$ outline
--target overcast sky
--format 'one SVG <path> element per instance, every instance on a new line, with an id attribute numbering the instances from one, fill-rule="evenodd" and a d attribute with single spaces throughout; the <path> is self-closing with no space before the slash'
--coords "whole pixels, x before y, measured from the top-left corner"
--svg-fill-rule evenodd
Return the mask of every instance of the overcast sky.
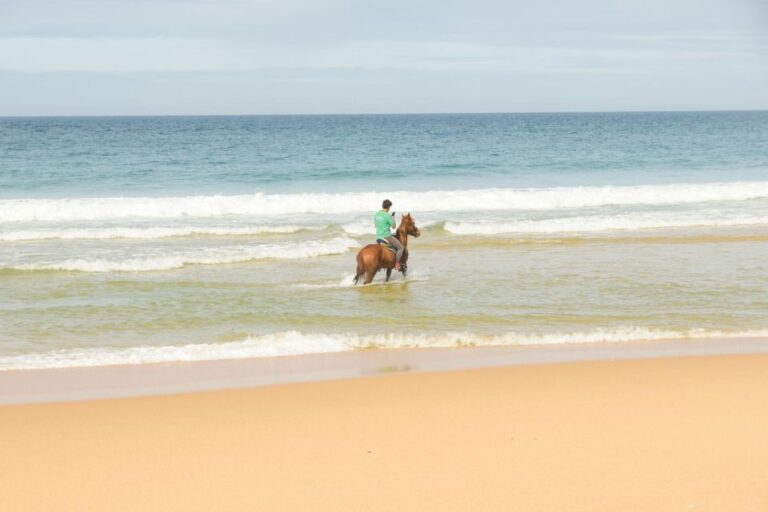
<path id="1" fill-rule="evenodd" d="M 0 115 L 231 114 L 421 112 L 503 112 L 734 109 L 768 109 L 768 0 L 475 0 L 471 1 L 231 0 L 0 0 Z"/>

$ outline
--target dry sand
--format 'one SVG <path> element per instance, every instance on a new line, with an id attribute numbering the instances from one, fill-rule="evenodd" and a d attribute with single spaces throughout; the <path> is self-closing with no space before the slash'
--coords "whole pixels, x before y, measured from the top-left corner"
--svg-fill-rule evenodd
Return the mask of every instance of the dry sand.
<path id="1" fill-rule="evenodd" d="M 178 395 L 0 407 L 0 511 L 162 511 L 382 510 L 647 511 L 768 511 L 768 355 L 733 355 L 622 361 L 583 362 L 447 372 L 390 374 L 355 379 Z"/>

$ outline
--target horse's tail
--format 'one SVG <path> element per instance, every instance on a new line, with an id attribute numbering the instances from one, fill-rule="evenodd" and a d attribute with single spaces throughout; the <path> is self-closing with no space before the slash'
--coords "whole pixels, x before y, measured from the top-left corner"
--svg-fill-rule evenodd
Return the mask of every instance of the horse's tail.
<path id="1" fill-rule="evenodd" d="M 354 278 L 354 284 L 358 284 L 359 279 L 363 276 L 364 272 L 364 268 L 362 255 L 362 251 L 357 253 L 356 262 L 357 260 L 356 274 Z"/>

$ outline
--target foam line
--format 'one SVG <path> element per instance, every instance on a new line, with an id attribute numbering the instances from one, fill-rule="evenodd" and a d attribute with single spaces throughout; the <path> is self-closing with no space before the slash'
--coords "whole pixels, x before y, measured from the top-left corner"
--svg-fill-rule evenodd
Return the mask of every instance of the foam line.
<path id="1" fill-rule="evenodd" d="M 0 222 L 65 221 L 98 220 L 129 218 L 203 218 L 239 215 L 254 216 L 270 216 L 309 213 L 331 214 L 369 212 L 386 195 L 397 199 L 396 209 L 401 212 L 411 210 L 415 212 L 541 210 L 618 205 L 667 205 L 714 201 L 741 201 L 768 197 L 768 182 L 733 182 L 724 183 L 542 188 L 501 188 L 416 192 L 390 191 L 385 194 L 377 192 L 274 194 L 259 193 L 248 195 L 220 196 L 75 198 L 65 199 L 18 199 L 0 200 Z"/>
<path id="2" fill-rule="evenodd" d="M 249 337 L 243 340 L 234 342 L 169 346 L 144 346 L 121 348 L 73 349 L 0 357 L 0 370 L 56 368 L 136 364 L 167 362 L 218 360 L 305 354 L 309 353 L 338 352 L 360 349 L 383 348 L 476 346 L 565 344 L 605 342 L 616 343 L 631 341 L 696 338 L 751 338 L 768 336 L 768 330 L 737 332 L 712 331 L 697 329 L 682 331 L 649 329 L 640 327 L 624 327 L 615 329 L 602 329 L 586 332 L 540 334 L 508 333 L 497 335 L 483 335 L 468 333 L 427 334 L 423 335 L 404 334 L 374 335 L 311 333 L 291 331 Z"/>

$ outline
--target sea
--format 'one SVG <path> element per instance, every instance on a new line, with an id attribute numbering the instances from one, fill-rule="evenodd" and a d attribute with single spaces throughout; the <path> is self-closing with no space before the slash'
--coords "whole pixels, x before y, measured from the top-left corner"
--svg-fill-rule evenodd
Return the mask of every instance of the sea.
<path id="1" fill-rule="evenodd" d="M 768 336 L 768 111 L 521 114 L 0 118 L 0 370 L 228 359 L 327 352 L 424 347 L 598 343 Z M 409 272 L 385 283 L 383 272 L 368 287 L 353 284 L 356 251 L 374 240 L 373 214 L 390 198 L 397 219 L 410 212 L 422 235 L 409 241 Z"/>

